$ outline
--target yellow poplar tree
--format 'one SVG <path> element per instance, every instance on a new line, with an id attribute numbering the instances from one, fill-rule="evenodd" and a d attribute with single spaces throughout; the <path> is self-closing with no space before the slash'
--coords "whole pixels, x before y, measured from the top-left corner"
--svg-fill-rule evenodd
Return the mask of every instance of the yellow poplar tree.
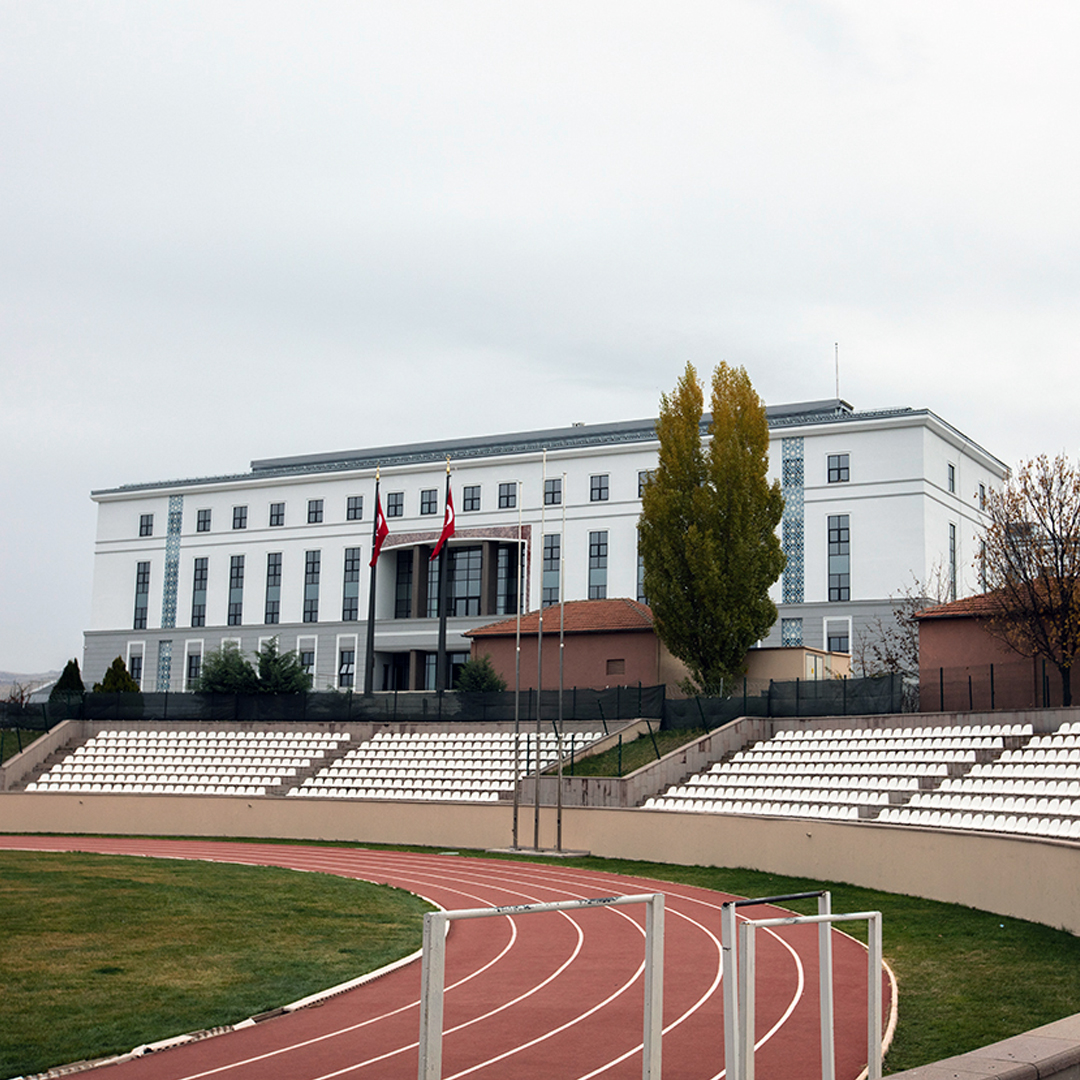
<path id="1" fill-rule="evenodd" d="M 779 482 L 767 480 L 769 434 L 765 408 L 744 370 L 721 363 L 712 374 L 711 417 L 703 430 L 704 391 L 693 366 L 688 364 L 673 393 L 662 395 L 656 430 L 660 445 L 658 467 L 644 487 L 638 540 L 644 563 L 644 591 L 653 612 L 657 634 L 671 653 L 686 664 L 691 674 L 687 691 L 720 696 L 741 672 L 746 650 L 767 633 L 778 613 L 767 592 L 782 572 L 785 560 L 776 532 L 784 506 Z"/>

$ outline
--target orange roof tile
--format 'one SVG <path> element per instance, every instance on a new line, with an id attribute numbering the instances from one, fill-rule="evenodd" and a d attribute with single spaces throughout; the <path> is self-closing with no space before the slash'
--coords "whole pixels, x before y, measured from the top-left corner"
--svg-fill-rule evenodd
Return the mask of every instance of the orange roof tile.
<path id="1" fill-rule="evenodd" d="M 653 631 L 652 610 L 647 606 L 629 598 L 612 599 L 573 601 L 544 608 L 544 633 L 558 634 L 562 614 L 564 632 L 568 634 L 597 633 L 627 631 Z M 517 617 L 511 617 L 500 621 L 466 631 L 464 636 L 475 637 L 513 636 L 517 630 Z M 539 628 L 539 610 L 521 615 L 521 633 L 535 635 Z"/>
<path id="2" fill-rule="evenodd" d="M 992 603 L 989 594 L 984 593 L 929 607 L 915 614 L 917 619 L 977 617 L 987 616 L 992 613 Z"/>

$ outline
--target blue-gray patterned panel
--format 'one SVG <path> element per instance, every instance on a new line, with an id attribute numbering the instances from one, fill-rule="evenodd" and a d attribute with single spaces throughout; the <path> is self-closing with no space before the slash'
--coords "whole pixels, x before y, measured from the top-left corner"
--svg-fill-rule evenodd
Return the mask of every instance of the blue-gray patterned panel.
<path id="1" fill-rule="evenodd" d="M 171 676 L 172 640 L 163 640 L 159 642 L 158 657 L 156 692 L 162 693 L 170 691 Z"/>
<path id="2" fill-rule="evenodd" d="M 183 495 L 170 495 L 169 501 L 162 611 L 162 628 L 175 628 L 176 622 L 179 561 L 183 508 Z"/>
<path id="3" fill-rule="evenodd" d="M 782 550 L 787 558 L 782 576 L 782 603 L 803 603 L 805 598 L 804 549 L 804 441 L 802 437 L 782 438 L 782 491 L 784 499 L 784 507 L 782 521 Z"/>
<path id="4" fill-rule="evenodd" d="M 781 618 L 781 645 L 785 647 L 799 647 L 803 645 L 803 622 L 801 618 Z"/>

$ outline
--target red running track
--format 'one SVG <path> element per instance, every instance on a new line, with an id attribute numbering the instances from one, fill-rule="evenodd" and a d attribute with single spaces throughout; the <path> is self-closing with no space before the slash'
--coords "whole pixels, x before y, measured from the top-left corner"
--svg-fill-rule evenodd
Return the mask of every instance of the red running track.
<path id="1" fill-rule="evenodd" d="M 641 1077 L 644 934 L 644 907 L 633 905 L 452 922 L 447 944 L 443 1080 L 474 1077 L 478 1080 L 628 1080 Z M 666 904 L 663 1066 L 665 1080 L 716 1080 L 723 1075 L 723 1017 L 719 915 L 726 895 L 699 888 L 554 865 L 343 848 L 208 841 L 33 836 L 0 838 L 0 848 L 90 852 L 221 861 L 317 871 L 394 885 L 421 895 L 449 910 L 663 891 Z M 417 1074 L 419 963 L 414 963 L 323 1002 L 249 1027 L 97 1069 L 98 1080 L 413 1080 Z M 762 1080 L 816 1080 L 820 1075 L 816 926 L 796 926 L 758 933 L 757 1076 Z M 866 1064 L 866 951 L 857 941 L 834 933 L 837 1078 L 854 1080 Z M 781 914 L 777 909 L 753 908 L 754 919 Z M 890 1008 L 888 980 L 883 977 L 886 1016 Z"/>

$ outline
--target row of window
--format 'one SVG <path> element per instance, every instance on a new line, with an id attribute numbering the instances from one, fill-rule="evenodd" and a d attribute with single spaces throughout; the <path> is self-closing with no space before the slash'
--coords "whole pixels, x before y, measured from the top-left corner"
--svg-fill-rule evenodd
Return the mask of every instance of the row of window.
<path id="1" fill-rule="evenodd" d="M 286 513 L 286 502 L 275 502 L 269 504 L 268 519 L 268 527 L 281 527 L 285 525 Z M 363 495 L 347 496 L 345 518 L 349 521 L 361 520 L 363 516 Z M 307 524 L 318 524 L 323 522 L 325 499 L 312 499 L 307 501 Z M 245 530 L 248 526 L 248 505 L 239 505 L 232 508 L 231 526 L 233 530 Z M 212 528 L 212 509 L 205 508 L 196 510 L 196 533 L 210 532 Z M 142 538 L 154 535 L 154 513 L 140 515 L 139 534 Z"/>

